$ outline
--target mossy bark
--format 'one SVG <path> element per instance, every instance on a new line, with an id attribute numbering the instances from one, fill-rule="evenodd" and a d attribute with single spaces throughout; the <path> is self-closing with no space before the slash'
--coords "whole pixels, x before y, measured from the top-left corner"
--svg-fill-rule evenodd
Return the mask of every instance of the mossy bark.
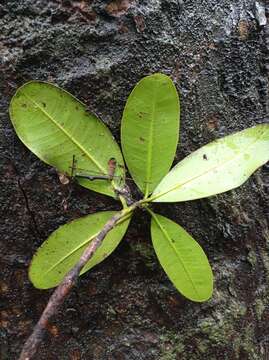
<path id="1" fill-rule="evenodd" d="M 181 95 L 182 112 L 181 133 L 176 162 L 209 141 L 267 120 L 268 106 L 269 32 L 264 2 L 248 0 L 217 0 L 195 1 L 191 0 L 91 1 L 52 0 L 24 1 L 0 0 L 0 48 L 1 186 L 0 190 L 1 212 L 1 319 L 1 359 L 16 359 L 23 344 L 47 302 L 50 292 L 35 290 L 29 282 L 27 272 L 30 260 L 35 250 L 52 231 L 69 220 L 100 210 L 119 208 L 114 200 L 88 191 L 72 183 L 67 186 L 61 185 L 54 170 L 43 164 L 22 145 L 14 133 L 8 117 L 8 104 L 17 87 L 32 79 L 46 80 L 62 86 L 87 104 L 89 108 L 105 121 L 118 140 L 121 114 L 128 94 L 137 81 L 144 76 L 156 72 L 162 72 L 172 77 Z M 242 187 L 223 195 L 187 203 L 157 206 L 156 210 L 183 225 L 199 242 L 207 253 L 215 273 L 215 287 L 213 299 L 203 304 L 196 304 L 183 299 L 173 287 L 158 263 L 150 243 L 148 218 L 138 213 L 122 244 L 113 255 L 81 279 L 79 284 L 48 329 L 49 334 L 35 359 L 148 359 L 262 359 L 269 355 L 269 330 L 268 326 L 269 278 L 268 181 L 266 174 L 268 167 L 264 166 Z"/>

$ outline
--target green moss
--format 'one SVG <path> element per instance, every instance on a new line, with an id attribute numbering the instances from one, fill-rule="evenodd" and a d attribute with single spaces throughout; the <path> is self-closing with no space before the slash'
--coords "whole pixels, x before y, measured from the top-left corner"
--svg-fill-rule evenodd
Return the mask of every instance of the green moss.
<path id="1" fill-rule="evenodd" d="M 250 263 L 252 267 L 255 267 L 257 263 L 257 257 L 255 251 L 251 250 L 250 250 L 247 257 L 248 262 Z"/>
<path id="2" fill-rule="evenodd" d="M 266 307 L 265 306 L 264 302 L 260 299 L 256 299 L 255 304 L 255 308 L 257 316 L 257 317 L 260 321 L 262 318 L 263 313 Z"/>
<path id="3" fill-rule="evenodd" d="M 255 267 L 257 263 L 257 258 L 256 253 L 252 250 L 250 250 L 247 257 L 248 262 L 253 266 L 251 267 Z"/>
<path id="4" fill-rule="evenodd" d="M 257 355 L 258 353 L 256 346 L 253 339 L 255 339 L 254 330 L 254 328 L 252 324 L 248 324 L 244 329 L 244 330 L 241 335 L 233 338 L 233 348 L 236 355 L 236 358 L 239 360 L 241 359 L 241 350 L 243 350 L 247 353 L 249 357 L 247 358 L 255 360 L 257 360 L 261 358 Z"/>
<path id="5" fill-rule="evenodd" d="M 212 318 L 207 318 L 209 319 L 204 319 L 200 324 L 200 329 L 202 333 L 207 335 L 210 341 L 211 340 L 214 344 L 221 345 L 227 343 L 230 337 L 234 331 L 233 324 L 230 323 L 222 319 L 216 322 L 216 320 Z"/>
<path id="6" fill-rule="evenodd" d="M 179 334 L 172 331 L 165 331 L 164 329 L 164 333 L 160 336 L 160 356 L 159 360 L 175 360 L 179 357 L 176 356 L 183 353 L 185 347 Z"/>
<path id="7" fill-rule="evenodd" d="M 198 346 L 197 344 L 198 350 L 201 351 L 199 352 L 203 354 L 207 352 L 207 351 L 210 346 L 209 342 L 205 340 L 202 341 L 204 342 L 198 342 Z"/>
<path id="8" fill-rule="evenodd" d="M 222 346 L 230 343 L 232 335 L 236 333 L 235 325 L 235 321 L 230 319 L 239 319 L 245 315 L 247 308 L 243 303 L 239 303 L 232 300 L 229 305 L 225 310 L 225 312 L 221 311 L 224 309 L 216 309 L 212 315 L 212 317 L 205 318 L 199 321 L 198 326 L 201 332 L 206 335 L 211 342 L 211 344 L 218 345 Z"/>
<path id="9" fill-rule="evenodd" d="M 267 228 L 266 227 L 263 231 L 263 235 L 265 239 L 266 243 L 266 248 L 269 249 L 269 229 Z"/>
<path id="10" fill-rule="evenodd" d="M 261 254 L 262 260 L 266 271 L 266 275 L 268 279 L 269 277 L 269 257 L 267 253 L 268 252 L 262 251 L 261 250 Z"/>
<path id="11" fill-rule="evenodd" d="M 144 262 L 147 267 L 151 269 L 155 268 L 156 264 L 155 255 L 152 245 L 148 244 L 149 243 L 136 242 L 132 242 L 131 245 L 132 250 L 139 253 L 144 259 Z"/>

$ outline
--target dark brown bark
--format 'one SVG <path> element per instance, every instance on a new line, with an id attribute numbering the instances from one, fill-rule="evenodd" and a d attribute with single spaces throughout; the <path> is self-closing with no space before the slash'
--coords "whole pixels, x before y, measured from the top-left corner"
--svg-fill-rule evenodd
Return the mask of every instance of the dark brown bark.
<path id="1" fill-rule="evenodd" d="M 11 126 L 8 115 L 8 104 L 17 87 L 32 79 L 51 81 L 63 87 L 81 100 L 109 126 L 118 141 L 121 114 L 129 92 L 141 77 L 156 72 L 162 72 L 172 77 L 181 95 L 181 132 L 176 161 L 212 140 L 268 120 L 269 106 L 269 66 L 268 15 L 264 16 L 268 1 L 242 0 L 153 0 L 125 1 L 125 6 L 119 6 L 119 1 L 0 0 L 0 148 L 1 152 L 0 201 L 1 320 L 0 324 L 1 358 L 11 360 L 17 359 L 22 346 L 46 305 L 50 292 L 37 290 L 30 284 L 27 273 L 31 257 L 42 243 L 58 226 L 83 215 L 106 209 L 116 209 L 115 201 L 72 184 L 65 187 L 59 183 L 56 173 L 37 159 L 20 143 Z M 268 182 L 267 178 L 268 166 L 264 166 L 243 186 L 231 192 L 199 201 L 158 206 L 154 209 L 185 227 L 204 248 L 214 269 L 215 281 L 213 299 L 206 304 L 195 304 L 187 301 L 178 294 L 159 265 L 151 245 L 148 215 L 135 217 L 124 240 L 114 254 L 82 277 L 57 315 L 48 326 L 50 335 L 44 342 L 35 356 L 35 360 L 112 360 L 151 360 L 168 358 L 185 360 L 216 359 L 230 360 L 235 359 L 259 360 L 265 358 L 269 347 L 269 321 Z M 12 169 L 12 164 L 16 166 L 17 176 Z"/>

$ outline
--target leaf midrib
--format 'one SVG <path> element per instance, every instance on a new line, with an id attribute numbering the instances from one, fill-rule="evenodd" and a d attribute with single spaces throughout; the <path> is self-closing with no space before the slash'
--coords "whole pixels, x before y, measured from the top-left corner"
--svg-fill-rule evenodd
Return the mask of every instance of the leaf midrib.
<path id="1" fill-rule="evenodd" d="M 24 94 L 24 96 L 36 106 L 37 106 L 40 111 L 48 118 L 52 121 L 55 126 L 59 129 L 87 156 L 91 162 L 95 164 L 95 165 L 101 172 L 105 173 L 105 170 L 99 162 L 93 158 L 89 152 L 67 131 L 43 108 L 40 104 L 30 97 L 28 95 Z"/>
<path id="2" fill-rule="evenodd" d="M 147 159 L 147 170 L 146 183 L 145 194 L 145 198 L 147 198 L 149 194 L 149 188 L 152 172 L 152 153 L 153 141 L 154 123 L 156 108 L 156 92 L 157 92 L 156 88 L 158 85 L 157 83 L 155 88 L 154 86 L 153 100 L 152 107 L 152 113 L 149 131 L 148 151 L 147 154 L 148 154 Z"/>
<path id="3" fill-rule="evenodd" d="M 69 257 L 73 255 L 73 254 L 91 241 L 98 235 L 100 231 L 98 231 L 92 235 L 83 242 L 80 244 L 75 248 L 69 251 L 69 253 L 68 253 L 59 260 L 46 271 L 44 275 L 46 275 L 56 268 L 56 267 L 64 261 Z M 127 217 L 124 217 L 118 221 L 117 220 L 117 225 L 119 225 L 127 220 L 130 216 L 130 214 L 127 214 Z"/>
<path id="4" fill-rule="evenodd" d="M 249 148 L 259 140 L 264 134 L 266 130 L 266 128 L 255 140 L 247 146 L 246 147 L 242 152 L 236 155 L 232 158 L 226 161 L 222 164 L 221 165 L 217 165 L 211 168 L 207 171 L 192 178 L 187 181 L 180 184 L 176 185 L 168 190 L 161 193 L 156 194 L 156 195 L 151 197 L 150 200 L 152 201 L 157 199 L 183 186 L 196 179 L 205 175 L 213 170 L 217 168 L 220 168 L 226 165 L 230 162 L 234 161 L 237 157 L 241 157 L 248 148 Z"/>
<path id="5" fill-rule="evenodd" d="M 99 232 L 97 232 L 90 237 L 80 244 L 75 248 L 73 249 L 59 260 L 46 271 L 43 276 L 45 276 L 55 269 L 58 266 L 62 263 L 69 257 L 71 256 L 80 249 L 84 246 L 88 244 L 91 241 L 97 236 Z"/>
<path id="6" fill-rule="evenodd" d="M 182 259 L 180 254 L 177 249 L 173 244 L 171 240 L 169 235 L 158 220 L 157 215 L 152 213 L 152 215 L 153 219 L 154 219 L 168 241 L 168 242 L 170 246 L 174 251 L 186 274 L 190 281 L 195 292 L 199 299 L 200 297 L 199 293 L 198 291 L 189 272 L 188 271 L 186 266 L 183 260 Z"/>

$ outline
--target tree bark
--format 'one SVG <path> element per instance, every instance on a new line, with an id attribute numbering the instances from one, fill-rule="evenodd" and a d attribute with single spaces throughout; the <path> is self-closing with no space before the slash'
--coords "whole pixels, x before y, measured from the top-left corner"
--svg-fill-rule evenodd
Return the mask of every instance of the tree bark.
<path id="1" fill-rule="evenodd" d="M 0 280 L 1 304 L 0 324 L 1 358 L 10 360 L 17 359 L 23 344 L 43 310 L 52 291 L 35 290 L 28 279 L 27 271 L 32 256 L 37 248 L 58 226 L 83 215 L 102 210 L 118 209 L 119 205 L 114 200 L 86 190 L 73 183 L 65 186 L 59 182 L 55 171 L 41 162 L 22 145 L 13 130 L 8 115 L 8 105 L 16 89 L 25 82 L 34 79 L 53 82 L 69 91 L 81 100 L 108 125 L 118 141 L 121 115 L 128 94 L 139 79 L 154 72 L 162 72 L 171 76 L 181 95 L 181 121 L 180 142 L 175 162 L 201 146 L 217 138 L 262 122 L 268 122 L 269 104 L 268 96 L 269 46 L 268 5 L 266 1 L 239 0 L 208 0 L 204 1 L 182 0 L 67 1 L 53 0 L 0 1 L 0 142 L 1 154 L 0 201 L 1 205 L 0 246 L 1 276 Z M 162 270 L 154 254 L 150 240 L 148 215 L 138 213 L 119 248 L 109 258 L 82 277 L 60 312 L 48 325 L 50 336 L 46 338 L 35 358 L 39 360 L 92 359 L 162 359 L 265 359 L 269 354 L 268 302 L 269 287 L 268 170 L 266 164 L 243 186 L 231 192 L 207 199 L 185 203 L 156 205 L 155 209 L 184 226 L 205 249 L 215 273 L 214 297 L 205 304 L 191 303 L 179 295 Z"/>

